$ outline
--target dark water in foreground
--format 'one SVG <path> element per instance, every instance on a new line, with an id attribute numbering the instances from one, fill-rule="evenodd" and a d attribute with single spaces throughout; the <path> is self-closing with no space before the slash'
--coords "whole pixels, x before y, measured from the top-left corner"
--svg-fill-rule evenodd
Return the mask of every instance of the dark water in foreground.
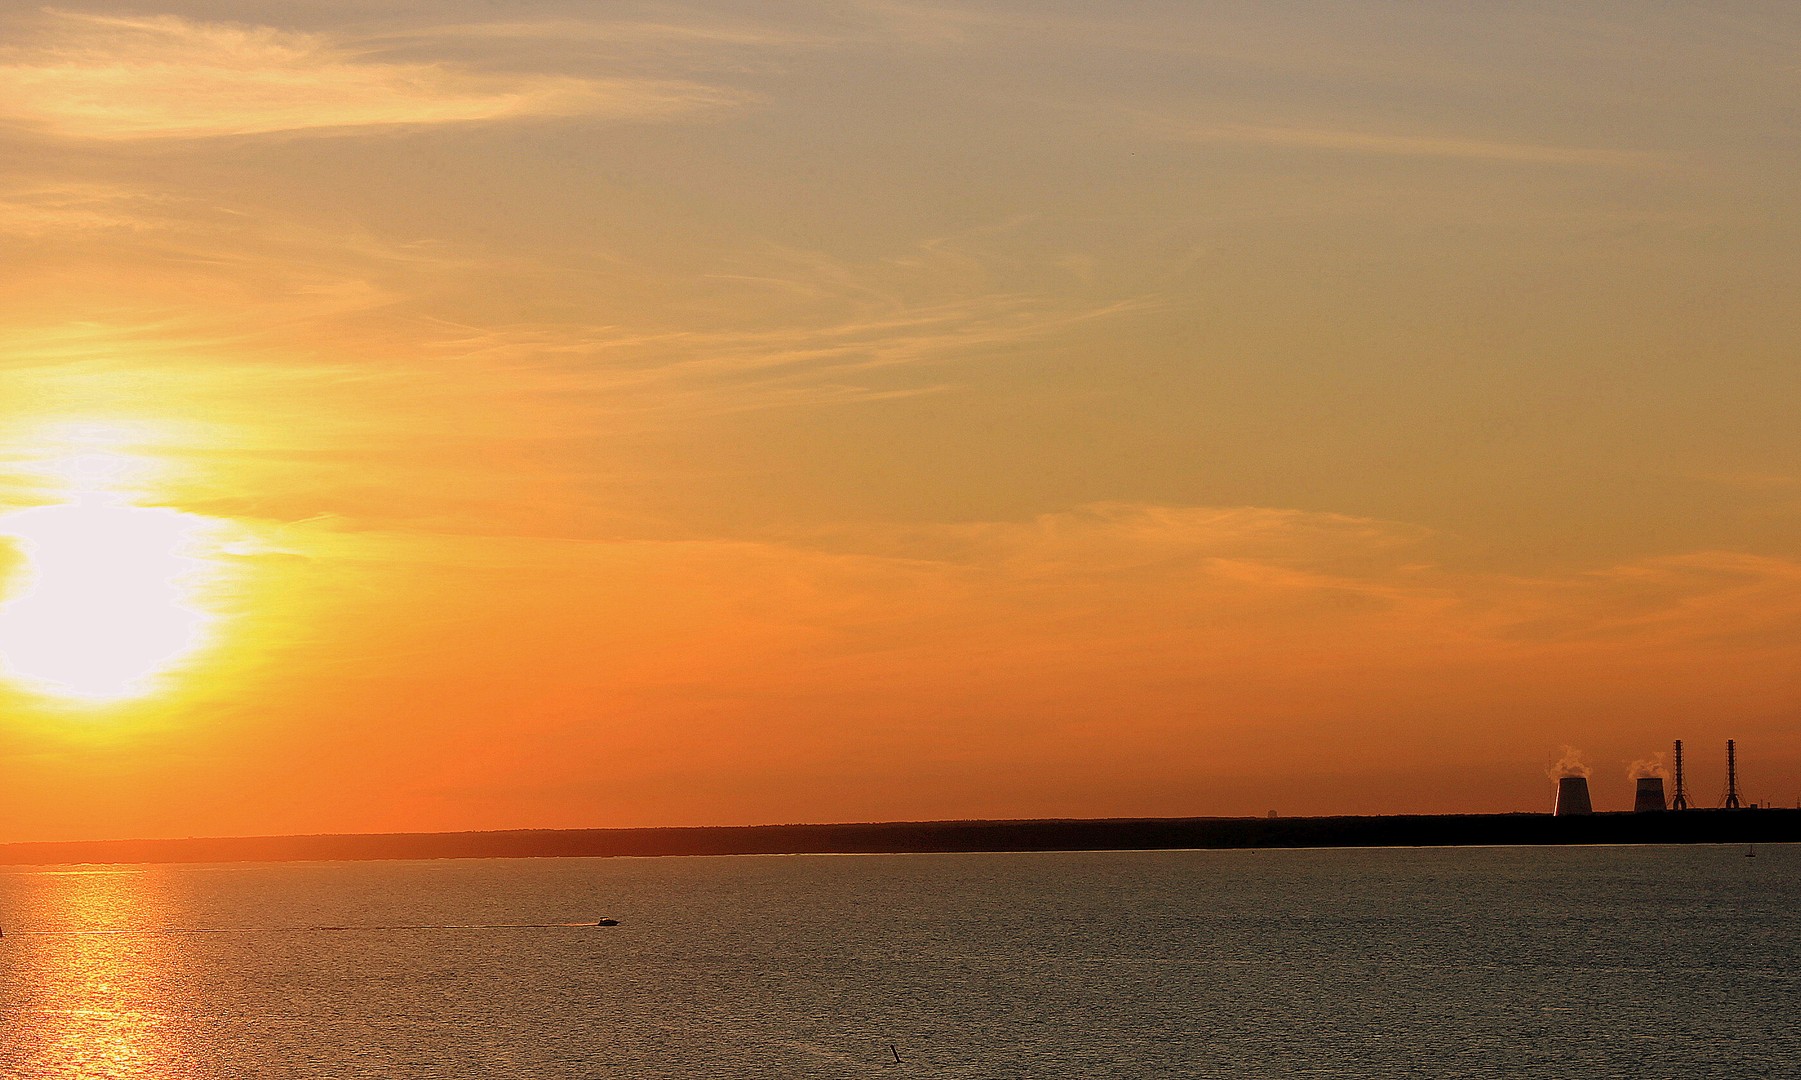
<path id="1" fill-rule="evenodd" d="M 0 870 L 0 1076 L 33 1078 L 560 1077 L 1771 1077 L 1801 1074 L 1801 848 L 1692 847 L 1277 851 L 574 860 Z M 558 926 L 604 916 L 622 919 L 618 928 Z"/>

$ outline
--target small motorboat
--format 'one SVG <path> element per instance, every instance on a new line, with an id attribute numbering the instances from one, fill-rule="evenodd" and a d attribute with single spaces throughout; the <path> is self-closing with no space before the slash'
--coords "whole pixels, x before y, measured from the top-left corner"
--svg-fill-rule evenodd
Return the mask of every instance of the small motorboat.
<path id="1" fill-rule="evenodd" d="M 598 919 L 594 924 L 597 927 L 611 927 L 620 925 L 618 920 L 609 918 Z"/>

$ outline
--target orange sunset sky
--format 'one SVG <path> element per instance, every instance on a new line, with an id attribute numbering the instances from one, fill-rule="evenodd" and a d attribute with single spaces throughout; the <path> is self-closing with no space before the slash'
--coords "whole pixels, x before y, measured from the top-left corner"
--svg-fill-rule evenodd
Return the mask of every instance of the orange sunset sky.
<path id="1" fill-rule="evenodd" d="M 1801 8 L 1791 3 L 929 2 L 738 3 L 155 1 L 0 8 L 0 840 L 903 819 L 1548 809 L 1547 767 L 1573 746 L 1591 766 L 1598 809 L 1628 805 L 1627 766 L 1684 738 L 1698 801 L 1718 801 L 1726 737 L 1737 738 L 1750 799 L 1801 798 L 1801 131 Z"/>

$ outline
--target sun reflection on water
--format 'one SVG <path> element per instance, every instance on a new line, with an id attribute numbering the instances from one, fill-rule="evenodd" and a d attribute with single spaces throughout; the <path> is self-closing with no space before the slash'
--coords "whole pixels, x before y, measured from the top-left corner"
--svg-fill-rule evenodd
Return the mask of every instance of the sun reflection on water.
<path id="1" fill-rule="evenodd" d="M 163 1000 L 166 994 L 156 952 L 144 936 L 112 931 L 157 920 L 156 875 L 132 872 L 32 873 L 29 894 L 32 910 L 10 913 L 39 929 L 23 932 L 8 926 L 7 943 L 21 969 L 14 972 L 27 994 L 4 1041 L 8 1044 L 0 1063 L 29 1070 L 6 1075 L 89 1077 L 164 1076 L 178 1052 Z"/>

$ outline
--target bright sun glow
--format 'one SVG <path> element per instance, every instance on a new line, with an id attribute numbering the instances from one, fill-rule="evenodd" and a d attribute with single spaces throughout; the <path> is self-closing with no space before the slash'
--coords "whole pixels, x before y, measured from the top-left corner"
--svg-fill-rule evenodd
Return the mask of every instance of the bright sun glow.
<path id="1" fill-rule="evenodd" d="M 0 661 L 11 680 L 44 694 L 103 703 L 142 696 L 159 688 L 157 678 L 204 645 L 215 617 L 200 603 L 200 592 L 219 577 L 218 565 L 208 558 L 215 522 L 171 509 L 138 504 L 155 472 L 155 460 L 128 451 L 130 431 L 103 425 L 83 425 L 61 429 L 37 444 L 40 450 L 15 463 L 16 471 L 58 500 L 0 516 L 0 538 L 11 542 L 24 564 L 13 572 L 0 613 Z"/>

